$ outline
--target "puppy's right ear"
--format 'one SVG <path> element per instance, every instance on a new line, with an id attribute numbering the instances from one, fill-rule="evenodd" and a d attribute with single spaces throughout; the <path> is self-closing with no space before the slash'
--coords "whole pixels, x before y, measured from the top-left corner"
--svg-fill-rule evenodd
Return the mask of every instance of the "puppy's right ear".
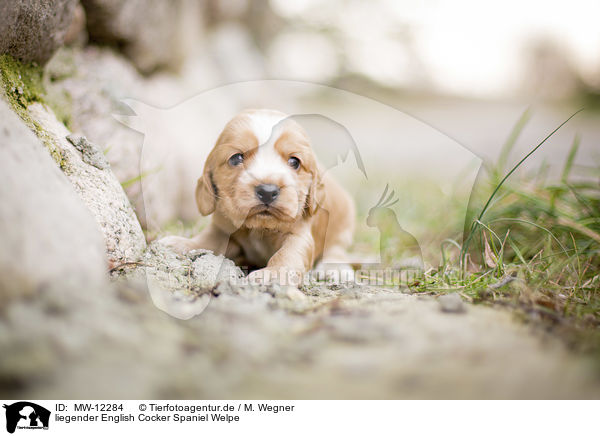
<path id="1" fill-rule="evenodd" d="M 200 212 L 204 217 L 214 212 L 216 205 L 216 195 L 214 183 L 213 183 L 211 171 L 207 168 L 204 172 L 202 177 L 198 180 L 195 195 L 198 208 Z"/>

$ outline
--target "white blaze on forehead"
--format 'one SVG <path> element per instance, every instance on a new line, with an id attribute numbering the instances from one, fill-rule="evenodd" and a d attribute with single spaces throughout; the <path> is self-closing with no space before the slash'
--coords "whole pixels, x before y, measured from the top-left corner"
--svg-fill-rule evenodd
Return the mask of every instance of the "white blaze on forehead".
<path id="1" fill-rule="evenodd" d="M 295 180 L 292 169 L 274 147 L 275 143 L 283 131 L 283 123 L 279 123 L 287 117 L 284 114 L 273 111 L 260 111 L 255 113 L 249 114 L 250 125 L 254 133 L 258 140 L 259 146 L 257 154 L 242 176 L 242 182 L 251 183 L 262 183 L 266 178 L 278 177 L 285 186 L 295 186 Z"/>
<path id="2" fill-rule="evenodd" d="M 271 111 L 258 111 L 249 114 L 250 125 L 253 132 L 258 140 L 259 146 L 265 145 L 270 138 L 276 140 L 276 138 L 271 138 L 273 129 L 278 123 L 287 117 L 282 113 Z"/>

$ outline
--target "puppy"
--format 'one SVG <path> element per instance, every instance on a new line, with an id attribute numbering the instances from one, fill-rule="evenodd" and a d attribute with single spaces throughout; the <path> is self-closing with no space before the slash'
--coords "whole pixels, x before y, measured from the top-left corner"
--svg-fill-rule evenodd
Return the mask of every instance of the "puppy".
<path id="1" fill-rule="evenodd" d="M 352 268 L 347 264 L 346 250 L 352 241 L 354 226 L 354 205 L 352 199 L 338 183 L 321 169 L 311 148 L 310 140 L 300 125 L 282 113 L 270 110 L 246 110 L 234 117 L 223 129 L 205 163 L 202 176 L 197 182 L 196 200 L 200 213 L 205 216 L 212 214 L 212 221 L 202 232 L 192 239 L 170 236 L 160 240 L 180 252 L 201 248 L 225 255 L 239 265 L 259 269 L 252 272 L 249 277 L 258 281 L 267 281 L 283 274 L 289 277 L 305 274 L 319 260 L 329 270 L 328 278 L 340 277 L 342 271 L 346 279 L 352 279 Z"/>

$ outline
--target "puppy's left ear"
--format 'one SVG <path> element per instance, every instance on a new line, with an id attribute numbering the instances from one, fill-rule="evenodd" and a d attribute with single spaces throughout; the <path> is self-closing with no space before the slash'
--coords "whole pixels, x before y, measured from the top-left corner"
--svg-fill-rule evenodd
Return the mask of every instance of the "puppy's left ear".
<path id="1" fill-rule="evenodd" d="M 196 200 L 199 211 L 204 216 L 210 215 L 216 209 L 216 195 L 214 183 L 213 183 L 211 171 L 207 168 L 205 168 L 203 175 L 198 181 L 195 193 Z"/>
<path id="2" fill-rule="evenodd" d="M 323 181 L 323 177 L 321 172 L 318 168 L 313 174 L 313 179 L 309 191 L 306 202 L 306 209 L 310 217 L 315 214 L 319 207 L 323 205 L 325 197 L 325 190 Z"/>

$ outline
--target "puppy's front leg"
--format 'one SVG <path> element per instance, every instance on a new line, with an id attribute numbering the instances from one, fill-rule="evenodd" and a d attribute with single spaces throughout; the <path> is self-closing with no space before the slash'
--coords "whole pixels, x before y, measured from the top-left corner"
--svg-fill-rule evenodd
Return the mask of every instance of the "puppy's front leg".
<path id="1" fill-rule="evenodd" d="M 168 236 L 160 239 L 159 242 L 170 247 L 178 253 L 183 254 L 195 249 L 204 249 L 213 251 L 216 254 L 225 254 L 229 243 L 230 235 L 211 223 L 206 227 L 196 236 L 192 238 L 188 238 L 177 236 Z"/>
<path id="2" fill-rule="evenodd" d="M 282 284 L 299 284 L 303 274 L 311 268 L 313 261 L 315 243 L 309 228 L 303 231 L 286 235 L 281 246 L 270 259 L 265 268 L 252 272 L 247 278 L 252 282 L 264 283 L 277 279 Z"/>

